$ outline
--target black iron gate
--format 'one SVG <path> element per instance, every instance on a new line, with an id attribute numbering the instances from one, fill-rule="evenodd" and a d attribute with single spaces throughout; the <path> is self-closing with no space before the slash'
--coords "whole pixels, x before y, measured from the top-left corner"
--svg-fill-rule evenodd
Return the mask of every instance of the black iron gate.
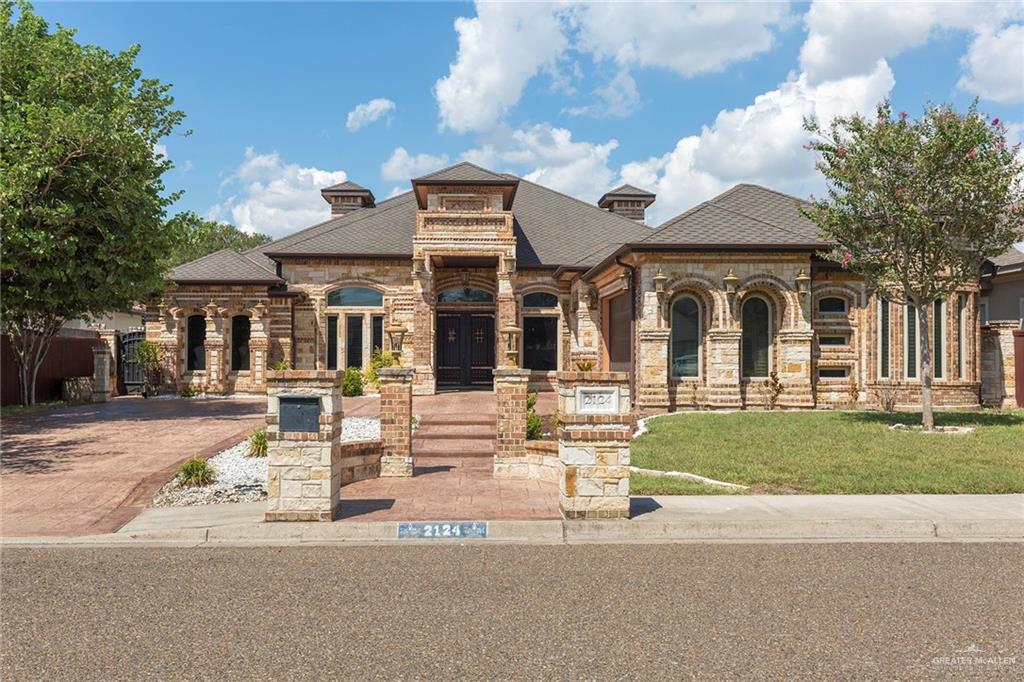
<path id="1" fill-rule="evenodd" d="M 119 352 L 118 373 L 118 389 L 121 394 L 142 392 L 144 383 L 143 367 L 136 359 L 136 350 L 139 344 L 145 340 L 145 331 L 135 331 L 121 334 L 118 341 Z"/>

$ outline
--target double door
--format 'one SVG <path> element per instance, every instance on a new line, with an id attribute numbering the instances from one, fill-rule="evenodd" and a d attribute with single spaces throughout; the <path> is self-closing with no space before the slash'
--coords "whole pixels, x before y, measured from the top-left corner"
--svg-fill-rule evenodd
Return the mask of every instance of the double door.
<path id="1" fill-rule="evenodd" d="M 488 387 L 493 385 L 493 370 L 495 366 L 495 321 L 493 313 L 438 313 L 436 345 L 437 351 L 437 386 L 456 387 Z"/>

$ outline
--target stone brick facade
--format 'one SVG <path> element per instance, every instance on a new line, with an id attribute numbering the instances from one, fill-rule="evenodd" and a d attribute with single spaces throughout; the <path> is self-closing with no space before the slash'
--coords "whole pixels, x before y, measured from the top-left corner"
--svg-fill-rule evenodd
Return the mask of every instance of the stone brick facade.
<path id="1" fill-rule="evenodd" d="M 1015 322 L 993 322 L 981 328 L 981 343 L 982 401 L 986 406 L 1003 408 L 1017 406 L 1016 388 L 1016 359 L 1014 339 L 1014 333 L 1019 331 L 1019 325 Z"/>
<path id="2" fill-rule="evenodd" d="M 528 390 L 530 371 L 525 369 L 503 367 L 494 370 L 497 419 L 497 425 L 494 464 L 494 477 L 528 479 L 530 473 L 525 450 L 527 430 L 526 417 Z"/>
<path id="3" fill-rule="evenodd" d="M 413 475 L 412 447 L 412 384 L 414 371 L 410 368 L 394 367 L 379 370 L 382 456 L 380 463 L 380 477 L 409 477 Z"/>

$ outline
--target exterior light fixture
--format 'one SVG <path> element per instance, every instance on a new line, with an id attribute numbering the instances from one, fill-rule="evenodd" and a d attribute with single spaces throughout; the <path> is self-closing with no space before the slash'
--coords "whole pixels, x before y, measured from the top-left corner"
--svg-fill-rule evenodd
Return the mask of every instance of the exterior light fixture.
<path id="1" fill-rule="evenodd" d="M 413 275 L 416 276 L 420 274 L 424 270 L 425 262 L 425 258 L 421 255 L 417 255 L 412 258 L 412 265 Z"/>
<path id="2" fill-rule="evenodd" d="M 796 284 L 798 293 L 802 298 L 808 295 L 810 291 L 810 287 L 811 277 L 802 268 L 796 277 Z"/>
<path id="3" fill-rule="evenodd" d="M 668 277 L 662 272 L 660 267 L 653 279 L 655 290 L 659 297 L 659 299 L 663 298 Z"/>
<path id="4" fill-rule="evenodd" d="M 408 330 L 405 326 L 397 322 L 393 322 L 385 328 L 391 344 L 391 353 L 396 365 L 400 365 L 404 337 Z"/>
<path id="5" fill-rule="evenodd" d="M 735 274 L 731 268 L 730 268 L 727 274 L 723 279 L 723 283 L 727 296 L 735 296 L 739 282 L 739 278 Z"/>
<path id="6" fill-rule="evenodd" d="M 507 325 L 501 329 L 501 332 L 506 335 L 506 365 L 509 367 L 518 367 L 519 345 L 519 338 L 523 331 L 520 327 L 513 325 Z"/>

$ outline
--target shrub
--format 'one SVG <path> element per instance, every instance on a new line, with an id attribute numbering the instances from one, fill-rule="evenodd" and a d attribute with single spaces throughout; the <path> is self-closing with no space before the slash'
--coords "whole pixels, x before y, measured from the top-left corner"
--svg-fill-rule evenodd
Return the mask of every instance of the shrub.
<path id="1" fill-rule="evenodd" d="M 526 436 L 527 440 L 540 440 L 542 436 L 543 423 L 541 417 L 536 414 L 536 405 L 538 398 L 538 393 L 528 394 L 526 406 L 527 410 L 526 415 Z"/>
<path id="2" fill-rule="evenodd" d="M 879 408 L 884 412 L 890 413 L 895 411 L 895 407 L 897 400 L 897 390 L 892 384 L 884 384 L 879 386 L 873 391 Z"/>
<path id="3" fill-rule="evenodd" d="M 379 379 L 377 373 L 379 369 L 395 366 L 394 356 L 389 352 L 386 352 L 375 346 L 369 366 L 365 372 L 365 383 L 379 387 Z"/>
<path id="4" fill-rule="evenodd" d="M 268 366 L 269 369 L 275 371 L 288 370 L 292 368 L 289 361 L 285 359 L 281 359 L 273 362 Z"/>
<path id="5" fill-rule="evenodd" d="M 591 360 L 582 360 L 575 362 L 577 371 L 584 372 L 589 372 L 593 370 L 594 364 Z"/>
<path id="6" fill-rule="evenodd" d="M 777 372 L 773 371 L 769 373 L 769 377 L 763 381 L 759 387 L 764 403 L 765 409 L 772 410 L 776 405 L 779 397 L 785 390 L 784 384 L 779 380 Z"/>
<path id="7" fill-rule="evenodd" d="M 249 440 L 249 445 L 247 455 L 250 457 L 267 457 L 267 439 L 265 429 L 259 429 L 252 434 Z"/>
<path id="8" fill-rule="evenodd" d="M 178 396 L 181 398 L 187 399 L 196 397 L 198 394 L 197 390 L 193 386 L 189 384 L 185 384 L 180 387 L 178 391 Z"/>
<path id="9" fill-rule="evenodd" d="M 177 474 L 180 485 L 193 487 L 207 485 L 213 482 L 216 478 L 214 469 L 207 461 L 200 458 L 192 458 L 183 463 Z"/>
<path id="10" fill-rule="evenodd" d="M 350 367 L 345 370 L 342 392 L 345 397 L 360 396 L 364 394 L 362 371 L 355 367 Z"/>

